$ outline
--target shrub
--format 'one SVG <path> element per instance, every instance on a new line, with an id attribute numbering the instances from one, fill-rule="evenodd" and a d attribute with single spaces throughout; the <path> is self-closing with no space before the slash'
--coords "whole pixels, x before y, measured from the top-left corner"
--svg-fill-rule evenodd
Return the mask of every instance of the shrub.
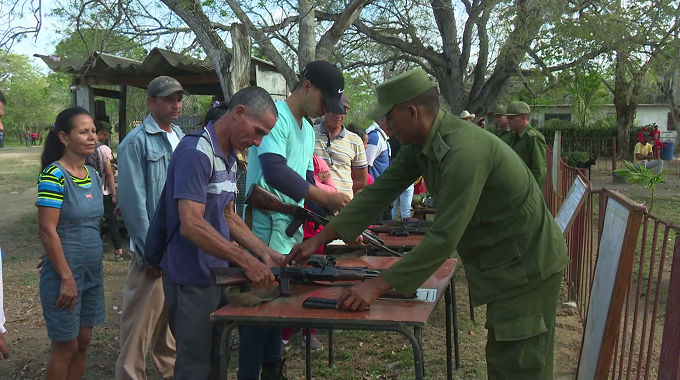
<path id="1" fill-rule="evenodd" d="M 583 162 L 589 160 L 591 153 L 584 151 L 567 151 L 563 149 L 561 153 L 561 157 L 567 157 L 569 166 L 575 167 L 577 162 Z"/>
<path id="2" fill-rule="evenodd" d="M 598 157 L 611 157 L 612 147 L 612 139 L 618 137 L 618 132 L 615 118 L 608 117 L 608 118 L 595 121 L 584 127 L 579 124 L 556 119 L 550 120 L 535 128 L 543 134 L 548 145 L 553 145 L 555 132 L 560 130 L 562 138 L 562 150 L 565 152 L 583 152 Z M 631 127 L 630 138 L 630 143 L 631 149 L 637 142 L 637 135 L 641 127 Z M 589 159 L 586 155 L 585 160 Z"/>

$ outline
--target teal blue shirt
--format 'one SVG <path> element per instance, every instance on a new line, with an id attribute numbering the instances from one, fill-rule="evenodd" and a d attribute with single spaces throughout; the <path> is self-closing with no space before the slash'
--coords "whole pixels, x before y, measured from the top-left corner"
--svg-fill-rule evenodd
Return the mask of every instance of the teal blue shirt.
<path id="1" fill-rule="evenodd" d="M 263 154 L 277 154 L 285 158 L 289 167 L 303 178 L 306 178 L 306 172 L 313 169 L 313 157 L 315 137 L 312 125 L 303 118 L 301 128 L 288 106 L 283 100 L 276 103 L 278 114 L 278 120 L 274 127 L 268 135 L 264 137 L 259 147 L 251 147 L 249 153 L 246 190 L 250 188 L 253 184 L 257 184 L 277 195 L 283 202 L 300 206 L 304 206 L 304 199 L 297 202 L 267 184 L 264 178 L 259 157 Z M 253 233 L 271 248 L 283 254 L 288 254 L 295 244 L 302 242 L 303 236 L 301 227 L 291 239 L 284 232 L 293 220 L 293 216 L 280 213 L 252 209 L 252 227 Z"/>

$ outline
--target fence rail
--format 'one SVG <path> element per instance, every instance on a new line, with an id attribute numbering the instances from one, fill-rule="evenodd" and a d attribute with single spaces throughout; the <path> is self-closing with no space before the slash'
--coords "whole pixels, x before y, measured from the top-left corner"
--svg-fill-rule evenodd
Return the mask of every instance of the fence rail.
<path id="1" fill-rule="evenodd" d="M 612 379 L 633 379 L 680 378 L 680 227 L 671 222 L 659 218 L 653 214 L 645 212 L 636 250 L 635 262 L 631 277 L 628 282 L 626 296 L 609 376 Z M 570 300 L 576 301 L 584 329 L 587 318 L 587 312 L 607 200 L 607 190 L 591 189 L 569 232 L 565 236 L 571 261 L 564 274 Z M 583 171 L 567 165 L 565 159 L 560 160 L 561 192 L 559 198 L 552 188 L 552 149 L 547 150 L 548 174 L 543 189 L 546 202 L 555 216 L 576 176 L 580 176 L 590 185 Z"/>

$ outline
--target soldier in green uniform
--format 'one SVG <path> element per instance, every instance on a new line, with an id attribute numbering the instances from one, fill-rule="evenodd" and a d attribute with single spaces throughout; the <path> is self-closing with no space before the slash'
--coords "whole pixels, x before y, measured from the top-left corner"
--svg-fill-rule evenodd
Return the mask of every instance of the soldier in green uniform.
<path id="1" fill-rule="evenodd" d="M 355 240 L 393 200 L 422 175 L 434 200 L 437 213 L 435 221 L 420 244 L 380 276 L 345 289 L 337 304 L 343 310 L 364 310 L 384 291 L 393 288 L 405 295 L 413 293 L 457 250 L 463 262 L 473 305 L 487 304 L 487 320 L 488 338 L 486 350 L 489 379 L 552 379 L 555 319 L 563 269 L 568 265 L 567 249 L 560 230 L 546 206 L 542 194 L 531 173 L 509 146 L 482 129 L 440 109 L 438 89 L 421 68 L 395 76 L 377 87 L 378 105 L 369 117 L 376 118 L 383 116 L 404 147 L 373 185 L 364 188 L 318 235 L 294 247 L 284 264 L 294 261 L 304 263 L 322 243 L 340 237 L 348 241 Z"/>
<path id="2" fill-rule="evenodd" d="M 546 160 L 546 144 L 544 136 L 539 132 L 529 125 L 529 116 L 531 112 L 529 107 L 526 103 L 519 101 L 512 101 L 507 107 L 505 114 L 508 120 L 510 130 L 515 134 L 511 146 L 531 171 L 540 188 L 542 188 L 547 171 Z"/>
<path id="3" fill-rule="evenodd" d="M 490 114 L 494 117 L 494 123 L 496 127 L 496 131 L 493 132 L 504 142 L 509 145 L 512 145 L 513 139 L 514 134 L 509 130 L 508 120 L 505 114 L 506 110 L 506 106 L 500 104 L 493 108 Z"/>

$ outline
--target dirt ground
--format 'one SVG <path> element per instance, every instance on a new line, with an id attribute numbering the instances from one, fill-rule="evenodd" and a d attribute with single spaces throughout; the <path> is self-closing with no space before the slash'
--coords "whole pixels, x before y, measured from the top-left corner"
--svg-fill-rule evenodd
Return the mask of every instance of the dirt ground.
<path id="1" fill-rule="evenodd" d="M 31 148 L 0 149 L 0 182 L 11 181 L 13 186 L 0 187 L 0 245 L 6 254 L 4 272 L 6 327 L 8 331 L 6 336 L 11 352 L 10 360 L 0 362 L 0 379 L 30 380 L 43 378 L 50 347 L 43 320 L 38 291 L 38 273 L 35 267 L 43 250 L 37 235 L 37 219 L 34 204 L 37 193 L 35 185 L 40 150 Z M 398 335 L 387 333 L 344 332 L 336 335 L 335 353 L 336 364 L 331 370 L 325 366 L 326 349 L 314 354 L 313 372 L 318 379 L 392 379 L 413 378 L 413 358 L 408 343 Z M 95 327 L 84 379 L 111 379 L 119 349 L 119 333 L 122 292 L 129 264 L 113 262 L 113 249 L 106 239 L 104 260 L 107 319 L 106 325 Z M 455 378 L 468 379 L 486 378 L 484 348 L 486 337 L 484 307 L 476 308 L 476 321 L 472 323 L 469 311 L 467 287 L 463 270 L 455 272 L 462 369 L 454 373 Z M 580 318 L 576 309 L 562 308 L 559 312 L 557 322 L 555 356 L 555 377 L 559 379 L 575 379 L 582 334 Z M 444 308 L 442 303 L 434 315 L 424 333 L 426 377 L 433 379 L 444 378 L 446 371 L 444 340 Z M 298 335 L 293 342 L 294 347 L 286 352 L 289 379 L 304 379 L 304 360 Z M 149 379 L 157 379 L 155 372 L 148 365 L 147 372 Z M 234 378 L 235 358 L 231 364 L 230 378 Z M 326 347 L 325 336 L 321 334 L 320 338 Z"/>

